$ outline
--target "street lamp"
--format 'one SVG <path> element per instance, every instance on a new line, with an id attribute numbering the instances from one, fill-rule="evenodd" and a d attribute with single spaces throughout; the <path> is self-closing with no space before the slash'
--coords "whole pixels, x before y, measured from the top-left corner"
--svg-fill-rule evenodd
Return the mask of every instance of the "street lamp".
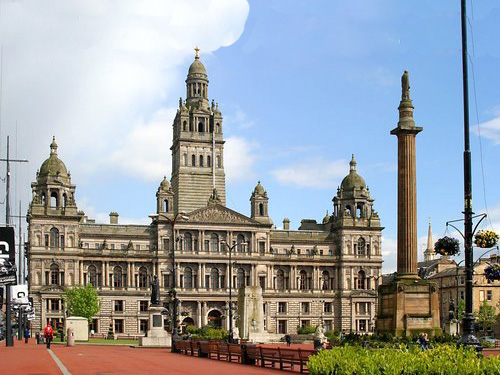
<path id="1" fill-rule="evenodd" d="M 178 300 L 176 295 L 177 279 L 176 275 L 175 252 L 176 242 L 178 242 L 180 238 L 176 238 L 173 243 L 172 254 L 172 278 L 173 276 L 172 285 L 171 292 L 170 292 L 172 303 L 172 352 L 179 352 L 175 346 L 175 341 L 179 339 L 178 332 Z M 182 212 L 180 212 L 175 215 L 173 219 L 166 218 L 167 222 L 171 225 L 172 235 L 173 240 L 175 237 L 175 233 L 174 226 L 178 220 L 187 220 L 190 218 Z"/>
<path id="2" fill-rule="evenodd" d="M 248 242 L 244 242 L 236 243 L 231 246 L 223 240 L 221 243 L 222 245 L 226 245 L 228 249 L 229 269 L 229 284 L 228 282 L 229 290 L 229 306 L 228 310 L 229 316 L 229 334 L 228 341 L 233 344 L 233 316 L 232 293 L 232 263 L 231 256 L 233 249 L 240 245 L 248 244 Z"/>

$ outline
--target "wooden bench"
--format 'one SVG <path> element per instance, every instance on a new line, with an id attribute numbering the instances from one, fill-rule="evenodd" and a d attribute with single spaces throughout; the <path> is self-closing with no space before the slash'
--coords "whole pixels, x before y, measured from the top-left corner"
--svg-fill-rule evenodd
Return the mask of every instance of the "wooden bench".
<path id="1" fill-rule="evenodd" d="M 207 350 L 208 358 L 210 359 L 214 358 L 215 359 L 220 359 L 219 353 L 218 344 L 214 342 L 208 342 L 207 345 Z"/>
<path id="2" fill-rule="evenodd" d="M 247 345 L 246 347 L 247 359 L 252 362 L 254 362 L 258 365 L 261 364 L 261 358 L 260 347 L 255 345 Z"/>
<path id="3" fill-rule="evenodd" d="M 242 353 L 242 349 L 241 345 L 237 344 L 227 344 L 228 351 L 228 355 L 227 358 L 229 362 L 232 362 L 234 357 L 235 359 L 236 357 L 236 362 L 240 363 L 241 361 Z"/>
<path id="4" fill-rule="evenodd" d="M 191 355 L 191 343 L 188 341 L 179 340 L 175 342 L 176 348 L 181 354 L 190 355 Z"/>
<path id="5" fill-rule="evenodd" d="M 210 343 L 206 341 L 199 341 L 198 344 L 198 356 L 201 357 L 209 357 L 210 347 Z"/>
<path id="6" fill-rule="evenodd" d="M 218 342 L 220 343 L 216 343 L 217 347 L 217 359 L 219 360 L 223 359 L 224 360 L 229 360 L 229 355 L 228 344 L 226 343 Z"/>
<path id="7" fill-rule="evenodd" d="M 278 348 L 280 361 L 280 370 L 288 369 L 293 370 L 295 365 L 300 365 L 301 361 L 300 354 L 298 349 L 280 348 Z"/>
<path id="8" fill-rule="evenodd" d="M 309 356 L 317 354 L 319 352 L 316 350 L 298 349 L 298 350 L 299 351 L 300 365 L 300 373 L 304 373 L 306 371 L 308 372 L 307 368 L 307 364 Z"/>
<path id="9" fill-rule="evenodd" d="M 275 363 L 279 363 L 280 361 L 280 356 L 279 349 L 277 348 L 268 348 L 260 347 L 261 361 L 261 367 L 274 367 Z"/>

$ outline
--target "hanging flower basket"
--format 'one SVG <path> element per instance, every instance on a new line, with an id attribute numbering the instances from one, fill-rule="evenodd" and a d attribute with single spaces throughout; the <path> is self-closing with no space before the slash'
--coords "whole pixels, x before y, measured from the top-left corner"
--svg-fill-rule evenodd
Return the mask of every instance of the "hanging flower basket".
<path id="1" fill-rule="evenodd" d="M 446 236 L 445 236 L 436 241 L 434 248 L 436 253 L 437 253 L 444 256 L 451 256 L 455 255 L 459 253 L 459 242 L 457 239 Z"/>
<path id="2" fill-rule="evenodd" d="M 481 230 L 475 235 L 474 242 L 478 247 L 483 248 L 489 248 L 493 247 L 497 244 L 499 237 L 500 236 L 493 231 L 487 230 Z"/>
<path id="3" fill-rule="evenodd" d="M 492 264 L 485 268 L 484 273 L 487 280 L 492 281 L 496 281 L 500 280 L 500 264 L 496 263 L 497 264 Z"/>

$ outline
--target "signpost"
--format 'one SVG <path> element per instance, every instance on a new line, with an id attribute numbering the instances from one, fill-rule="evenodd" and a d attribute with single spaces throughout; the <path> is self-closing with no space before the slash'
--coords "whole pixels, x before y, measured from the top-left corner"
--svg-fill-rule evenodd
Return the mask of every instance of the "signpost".
<path id="1" fill-rule="evenodd" d="M 13 346 L 12 327 L 11 294 L 11 285 L 16 283 L 15 251 L 15 236 L 13 227 L 0 227 L 0 284 L 6 284 L 6 346 L 8 347 Z"/>

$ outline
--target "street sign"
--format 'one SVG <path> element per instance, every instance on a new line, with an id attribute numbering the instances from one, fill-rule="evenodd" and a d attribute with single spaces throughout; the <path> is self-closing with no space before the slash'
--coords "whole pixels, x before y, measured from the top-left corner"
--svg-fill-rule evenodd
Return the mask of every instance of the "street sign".
<path id="1" fill-rule="evenodd" d="M 28 286 L 26 285 L 14 285 L 12 286 L 11 287 L 12 295 L 11 299 L 13 304 L 29 304 L 28 295 Z"/>
<path id="2" fill-rule="evenodd" d="M 0 284 L 15 284 L 16 282 L 15 248 L 15 242 L 14 227 L 0 227 Z"/>

